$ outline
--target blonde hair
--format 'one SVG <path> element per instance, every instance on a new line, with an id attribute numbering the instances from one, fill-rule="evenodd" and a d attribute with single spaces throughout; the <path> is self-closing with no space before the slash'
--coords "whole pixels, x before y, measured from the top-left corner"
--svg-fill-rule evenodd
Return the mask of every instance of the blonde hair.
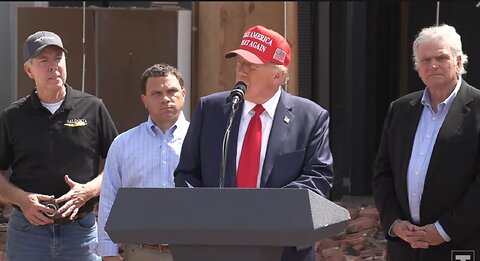
<path id="1" fill-rule="evenodd" d="M 277 70 L 284 72 L 285 75 L 285 79 L 283 83 L 282 84 L 282 85 L 286 84 L 289 80 L 289 71 L 288 67 L 284 66 L 285 65 L 280 65 L 273 63 L 271 63 L 273 67 Z"/>

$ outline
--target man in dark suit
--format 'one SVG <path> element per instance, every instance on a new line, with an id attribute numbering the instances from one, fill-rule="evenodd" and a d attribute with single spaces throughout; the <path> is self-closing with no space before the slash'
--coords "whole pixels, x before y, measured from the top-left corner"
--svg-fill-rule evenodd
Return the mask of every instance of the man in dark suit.
<path id="1" fill-rule="evenodd" d="M 225 182 L 226 187 L 306 188 L 328 198 L 333 180 L 332 157 L 329 146 L 328 112 L 313 102 L 303 98 L 290 95 L 280 87 L 288 81 L 288 67 L 290 60 L 290 47 L 285 39 L 278 33 L 262 26 L 254 26 L 245 32 L 239 49 L 226 53 L 227 58 L 236 57 L 236 80 L 246 82 L 245 101 L 241 103 L 233 121 L 227 154 Z M 232 108 L 232 101 L 228 92 L 220 92 L 201 98 L 192 118 L 190 126 L 185 138 L 178 166 L 174 173 L 176 186 L 187 186 L 187 183 L 195 187 L 218 187 L 222 160 L 222 142 Z M 281 259 L 286 261 L 305 260 L 315 260 L 314 250 L 312 246 L 306 248 L 286 247 Z M 256 142 L 250 136 L 260 137 Z M 258 128 L 255 133 L 255 123 Z M 254 111 L 258 111 L 257 118 Z"/>
<path id="2" fill-rule="evenodd" d="M 443 25 L 423 28 L 412 45 L 415 67 L 421 79 L 426 86 L 425 90 L 409 94 L 391 103 L 385 122 L 374 168 L 374 196 L 388 240 L 387 247 L 388 260 L 421 260 L 425 261 L 448 260 L 475 260 L 480 260 L 480 138 L 480 91 L 466 83 L 461 76 L 465 71 L 467 57 L 462 51 L 461 37 L 452 26 Z"/>

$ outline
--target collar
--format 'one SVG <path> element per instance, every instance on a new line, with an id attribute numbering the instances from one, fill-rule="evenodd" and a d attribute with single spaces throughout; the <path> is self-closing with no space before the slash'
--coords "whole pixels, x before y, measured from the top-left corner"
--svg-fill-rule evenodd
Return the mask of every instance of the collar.
<path id="1" fill-rule="evenodd" d="M 264 103 L 262 105 L 269 116 L 273 119 L 274 117 L 276 108 L 279 102 L 280 97 L 281 93 L 281 87 L 279 87 L 276 93 L 268 100 Z M 246 115 L 257 105 L 249 101 L 245 100 L 244 103 L 242 114 L 242 118 Z"/>
<path id="2" fill-rule="evenodd" d="M 455 87 L 451 94 L 442 102 L 437 105 L 437 109 L 444 107 L 451 104 L 455 98 L 460 88 L 462 82 L 462 78 L 460 76 Z M 427 88 L 425 88 L 423 92 L 423 94 L 421 100 L 422 105 L 429 107 L 431 110 L 431 102 L 430 95 Z"/>
<path id="3" fill-rule="evenodd" d="M 66 94 L 63 102 L 61 106 L 62 107 L 63 105 L 63 108 L 69 110 L 73 109 L 74 105 L 74 99 L 73 88 L 67 84 L 65 84 L 64 87 L 66 90 Z M 35 87 L 30 94 L 31 99 L 32 103 L 32 107 L 36 110 L 37 110 L 44 107 L 41 103 L 37 94 L 37 90 Z"/>
<path id="4" fill-rule="evenodd" d="M 183 111 L 181 111 L 177 120 L 166 132 L 165 134 L 161 131 L 159 127 L 157 127 L 151 118 L 151 116 L 148 116 L 147 125 L 147 131 L 150 135 L 154 136 L 158 135 L 166 135 L 164 136 L 171 134 L 175 139 L 178 135 L 182 135 L 176 130 L 182 129 L 186 129 L 188 126 L 188 122 L 185 118 Z"/>

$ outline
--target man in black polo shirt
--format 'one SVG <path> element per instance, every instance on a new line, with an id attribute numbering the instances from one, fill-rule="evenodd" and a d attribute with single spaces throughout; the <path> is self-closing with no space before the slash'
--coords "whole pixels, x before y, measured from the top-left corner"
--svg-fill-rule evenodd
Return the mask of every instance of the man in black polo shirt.
<path id="1" fill-rule="evenodd" d="M 94 200 L 99 194 L 102 178 L 102 164 L 111 143 L 117 134 L 113 121 L 101 100 L 94 96 L 75 90 L 66 83 L 67 76 L 65 55 L 66 51 L 59 36 L 54 33 L 46 31 L 40 31 L 28 36 L 24 46 L 24 68 L 28 76 L 35 81 L 35 88 L 30 94 L 7 107 L 0 115 L 0 199 L 15 205 L 9 220 L 7 236 L 7 253 L 9 261 L 22 260 L 101 260 L 89 250 L 88 244 L 97 238 L 95 215 L 92 212 Z M 12 171 L 9 182 L 4 176 L 5 171 L 10 167 Z M 57 210 L 52 209 L 58 204 Z"/>

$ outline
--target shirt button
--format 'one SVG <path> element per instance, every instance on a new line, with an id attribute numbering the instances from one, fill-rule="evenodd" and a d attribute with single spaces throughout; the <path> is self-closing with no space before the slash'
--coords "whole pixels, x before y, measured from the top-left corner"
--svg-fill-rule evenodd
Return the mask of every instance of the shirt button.
<path id="1" fill-rule="evenodd" d="M 424 153 L 422 152 L 421 151 L 420 156 L 424 156 Z"/>
<path id="2" fill-rule="evenodd" d="M 436 120 L 436 117 L 432 117 L 432 120 Z"/>
<path id="3" fill-rule="evenodd" d="M 161 163 L 165 165 L 166 163 L 166 161 L 164 161 Z"/>
<path id="4" fill-rule="evenodd" d="M 413 196 L 417 196 L 417 193 L 413 193 Z"/>
<path id="5" fill-rule="evenodd" d="M 419 175 L 419 172 L 417 171 L 416 170 L 415 175 Z"/>
<path id="6" fill-rule="evenodd" d="M 426 138 L 430 138 L 431 136 L 427 134 L 426 137 Z"/>

